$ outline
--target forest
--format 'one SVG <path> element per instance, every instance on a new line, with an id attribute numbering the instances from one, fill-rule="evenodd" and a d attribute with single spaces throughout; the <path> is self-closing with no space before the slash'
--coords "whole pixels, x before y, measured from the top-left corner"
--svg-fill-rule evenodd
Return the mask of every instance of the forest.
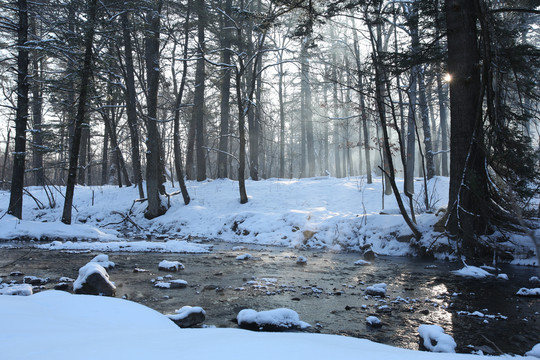
<path id="1" fill-rule="evenodd" d="M 71 224 L 75 186 L 115 185 L 138 187 L 139 201 L 147 203 L 145 218 L 152 219 L 163 215 L 172 196 L 181 195 L 186 206 L 191 201 L 186 181 L 229 178 L 238 182 L 239 203 L 248 203 L 245 179 L 336 177 L 364 176 L 369 185 L 373 176 L 384 177 L 383 192 L 394 196 L 400 213 L 416 239 L 422 236 L 414 218 L 420 201 L 423 211 L 434 211 L 426 183 L 436 176 L 449 177 L 449 192 L 445 215 L 437 225 L 455 242 L 462 253 L 471 257 L 489 255 L 494 246 L 480 238 L 500 230 L 528 233 L 535 242 L 533 218 L 538 216 L 539 167 L 538 88 L 538 7 L 535 1 L 433 0 L 388 1 L 374 0 L 328 1 L 201 0 L 77 1 L 17 0 L 2 3 L 0 63 L 2 160 L 0 186 L 10 192 L 8 213 L 21 219 L 23 194 L 28 194 L 27 186 L 42 186 L 47 191 L 64 185 L 62 223 Z M 424 181 L 424 193 L 415 195 L 414 180 Z M 181 190 L 167 193 L 164 184 L 169 182 Z M 403 187 L 399 189 L 397 179 L 403 179 Z"/>
<path id="2" fill-rule="evenodd" d="M 540 2 L 531 0 L 1 0 L 0 11 L 0 357 L 4 359 L 153 359 L 157 358 L 230 359 L 419 359 L 540 358 L 540 87 Z"/>

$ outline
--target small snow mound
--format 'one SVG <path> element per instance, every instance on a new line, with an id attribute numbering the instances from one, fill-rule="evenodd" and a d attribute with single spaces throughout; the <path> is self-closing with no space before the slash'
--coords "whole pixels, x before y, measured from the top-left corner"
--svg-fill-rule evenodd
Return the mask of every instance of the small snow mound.
<path id="1" fill-rule="evenodd" d="M 420 325 L 418 329 L 419 335 L 423 339 L 423 343 L 424 347 L 433 352 L 455 353 L 455 349 L 457 345 L 452 337 L 444 332 L 443 328 L 437 325 Z"/>
<path id="2" fill-rule="evenodd" d="M 243 246 L 236 246 L 231 249 L 234 251 L 241 251 L 245 249 L 245 247 Z"/>
<path id="3" fill-rule="evenodd" d="M 379 296 L 384 296 L 386 293 L 387 288 L 387 284 L 385 283 L 379 283 L 371 286 L 369 286 L 366 288 L 366 292 L 368 295 Z"/>
<path id="4" fill-rule="evenodd" d="M 530 288 L 532 289 L 526 288 L 521 288 L 516 294 L 516 295 L 523 296 L 540 296 L 540 288 Z"/>
<path id="5" fill-rule="evenodd" d="M 0 284 L 0 295 L 10 295 L 25 296 L 29 296 L 33 294 L 32 286 L 29 284 L 7 284 L 3 283 L 5 284 Z"/>
<path id="6" fill-rule="evenodd" d="M 185 268 L 183 264 L 178 261 L 173 261 L 163 260 L 159 263 L 158 268 L 159 270 L 168 271 L 172 271 L 176 272 L 180 270 L 184 270 Z"/>
<path id="7" fill-rule="evenodd" d="M 497 279 L 504 280 L 509 280 L 509 278 L 507 274 L 498 274 L 497 277 Z"/>
<path id="8" fill-rule="evenodd" d="M 250 328 L 256 326 L 259 330 L 294 329 L 296 328 L 305 329 L 312 326 L 306 322 L 300 321 L 298 313 L 290 309 L 284 308 L 279 308 L 271 310 L 258 312 L 252 309 L 245 309 L 240 311 L 237 316 L 238 326 Z"/>
<path id="9" fill-rule="evenodd" d="M 473 266 L 465 265 L 462 269 L 458 270 L 452 271 L 453 274 L 464 277 L 474 278 L 479 279 L 488 277 L 494 275 L 482 269 L 483 268 Z"/>
<path id="10" fill-rule="evenodd" d="M 248 260 L 252 258 L 253 256 L 251 254 L 247 253 L 240 255 L 236 257 L 236 260 Z"/>
<path id="11" fill-rule="evenodd" d="M 109 259 L 108 255 L 104 254 L 100 254 L 96 256 L 89 262 L 92 262 L 97 263 L 105 268 L 105 269 L 109 269 L 115 267 L 115 263 L 111 261 L 109 261 Z"/>
<path id="12" fill-rule="evenodd" d="M 383 324 L 381 324 L 381 320 L 375 316 L 369 316 L 366 318 L 366 322 L 373 327 L 379 327 Z"/>
<path id="13" fill-rule="evenodd" d="M 302 265 L 303 265 L 307 264 L 308 259 L 303 256 L 299 256 L 296 261 L 297 264 Z"/>
<path id="14" fill-rule="evenodd" d="M 529 282 L 534 283 L 540 283 L 540 278 L 536 276 L 533 276 L 529 278 Z"/>
<path id="15" fill-rule="evenodd" d="M 540 358 L 540 343 L 537 343 L 532 349 L 526 353 L 524 354 L 527 356 L 533 357 Z"/>
<path id="16" fill-rule="evenodd" d="M 368 261 L 360 259 L 360 260 L 355 261 L 354 264 L 355 265 L 365 266 L 366 265 L 370 265 L 371 263 L 372 262 Z"/>
<path id="17" fill-rule="evenodd" d="M 206 314 L 205 310 L 201 307 L 183 306 L 182 308 L 175 310 L 175 314 L 168 315 L 166 316 L 172 320 L 181 320 L 185 319 L 189 316 L 194 313 L 199 314 L 206 315 Z"/>

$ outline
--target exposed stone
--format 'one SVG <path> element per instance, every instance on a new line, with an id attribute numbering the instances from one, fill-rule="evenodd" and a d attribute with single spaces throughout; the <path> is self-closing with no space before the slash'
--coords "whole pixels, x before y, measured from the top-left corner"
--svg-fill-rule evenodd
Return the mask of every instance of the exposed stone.
<path id="1" fill-rule="evenodd" d="M 185 328 L 192 327 L 201 323 L 205 321 L 205 311 L 200 307 L 185 306 L 180 309 L 176 310 L 174 314 L 167 315 L 167 317 L 180 327 Z"/>
<path id="2" fill-rule="evenodd" d="M 115 296 L 116 288 L 114 284 L 109 280 L 109 276 L 106 270 L 100 265 L 91 261 L 79 270 L 79 276 L 73 286 L 76 294 L 81 294 Z"/>

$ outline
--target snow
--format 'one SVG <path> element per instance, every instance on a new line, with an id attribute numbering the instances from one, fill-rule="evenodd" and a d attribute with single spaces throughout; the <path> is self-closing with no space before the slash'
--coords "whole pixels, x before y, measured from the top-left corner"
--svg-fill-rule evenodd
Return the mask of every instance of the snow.
<path id="1" fill-rule="evenodd" d="M 185 269 L 184 265 L 178 261 L 175 261 L 163 260 L 159 263 L 158 267 L 160 270 L 177 271 Z"/>
<path id="2" fill-rule="evenodd" d="M 74 295 L 59 291 L 46 291 L 27 297 L 0 296 L 0 338 L 2 342 L 2 358 L 13 360 L 34 359 L 46 360 L 97 359 L 162 359 L 182 357 L 188 359 L 227 359 L 243 360 L 253 359 L 255 353 L 258 360 L 290 360 L 302 358 L 317 359 L 351 359 L 360 357 L 368 359 L 405 360 L 478 360 L 479 355 L 432 353 L 402 349 L 372 342 L 368 340 L 342 336 L 301 333 L 264 333 L 235 329 L 206 328 L 202 329 L 181 329 L 165 316 L 145 306 L 124 299 L 84 295 Z M 524 357 L 494 357 L 488 359 L 519 359 Z"/>
<path id="3" fill-rule="evenodd" d="M 362 266 L 366 265 L 370 265 L 371 263 L 371 262 L 364 260 L 361 259 L 354 262 L 355 265 L 360 265 Z"/>
<path id="4" fill-rule="evenodd" d="M 248 253 L 244 253 L 246 254 L 238 255 L 236 258 L 236 260 L 248 260 L 252 258 L 253 256 L 250 254 Z"/>
<path id="5" fill-rule="evenodd" d="M 89 262 L 93 262 L 98 264 L 102 266 L 106 269 L 109 269 L 115 267 L 115 263 L 109 260 L 109 259 L 108 255 L 104 254 L 100 254 L 96 256 Z"/>
<path id="6" fill-rule="evenodd" d="M 29 296 L 33 294 L 33 290 L 31 285 L 29 284 L 9 284 L 4 283 L 0 284 L 0 295 L 10 295 Z"/>
<path id="7" fill-rule="evenodd" d="M 453 338 L 449 335 L 445 333 L 443 328 L 437 325 L 424 325 L 419 325 L 418 331 L 420 336 L 423 340 L 423 344 L 429 351 L 436 352 L 455 353 L 455 347 L 457 346 Z M 434 341 L 437 344 L 433 344 Z"/>
<path id="8" fill-rule="evenodd" d="M 371 286 L 368 286 L 366 289 L 366 293 L 369 295 L 380 296 L 384 296 L 386 293 L 387 288 L 387 284 L 385 283 L 379 283 Z"/>
<path id="9" fill-rule="evenodd" d="M 497 279 L 504 280 L 509 280 L 509 278 L 507 274 L 504 274 L 502 273 L 497 275 Z"/>
<path id="10" fill-rule="evenodd" d="M 187 318 L 190 314 L 197 313 L 201 313 L 206 316 L 206 313 L 202 307 L 183 306 L 182 308 L 176 310 L 174 314 L 166 315 L 169 319 L 174 320 L 181 320 Z"/>
<path id="11" fill-rule="evenodd" d="M 88 250 L 100 252 L 119 251 L 203 252 L 209 252 L 209 246 L 182 240 L 200 237 L 235 243 L 247 243 L 296 247 L 303 246 L 336 250 L 361 250 L 368 244 L 376 254 L 404 256 L 416 254 L 407 242 L 399 242 L 396 237 L 409 235 L 410 231 L 399 213 L 394 195 L 384 197 L 384 210 L 381 201 L 382 182 L 380 176 L 368 185 L 364 177 L 337 178 L 324 176 L 304 179 L 270 179 L 259 181 L 246 180 L 246 186 L 249 199 L 248 204 L 240 204 L 238 197 L 238 182 L 230 180 L 187 181 L 186 185 L 193 201 L 185 206 L 181 196 L 171 196 L 171 206 L 163 216 L 150 220 L 143 217 L 147 204 L 133 201 L 139 197 L 137 187 L 121 188 L 111 186 L 75 187 L 73 225 L 66 225 L 61 222 L 62 208 L 61 200 L 54 208 L 38 209 L 30 196 L 23 195 L 23 221 L 6 214 L 0 221 L 0 239 L 21 239 L 62 240 L 48 244 L 39 244 L 42 248 L 54 250 Z M 417 213 L 416 219 L 423 236 L 417 245 L 434 248 L 448 245 L 448 239 L 432 231 L 432 227 L 441 217 L 428 213 Z M 434 177 L 427 185 L 435 207 L 446 204 L 448 193 L 448 177 Z M 524 259 L 526 254 L 535 250 L 529 238 L 515 235 L 511 240 L 518 245 L 523 262 L 533 262 L 538 260 Z M 26 187 L 29 193 L 44 204 L 49 204 L 48 195 L 41 187 Z M 166 242 L 134 241 L 134 237 L 147 234 L 154 237 L 161 236 L 168 238 Z M 0 213 L 5 213 L 9 203 L 9 191 L 0 191 Z M 121 214 L 127 214 L 142 230 L 135 229 Z M 422 193 L 423 181 L 415 181 L 415 193 Z M 403 187 L 403 179 L 397 179 L 399 189 Z M 177 190 L 166 184 L 169 194 Z M 64 187 L 58 187 L 59 192 L 65 193 Z M 439 257 L 444 258 L 449 254 L 441 253 Z M 13 244 L 0 244 L 0 246 L 13 246 Z M 380 215 L 381 211 L 391 215 Z M 60 193 L 53 193 L 60 199 Z"/>
<path id="12" fill-rule="evenodd" d="M 259 326 L 269 325 L 287 328 L 297 327 L 301 329 L 305 329 L 311 326 L 311 325 L 300 320 L 298 313 L 293 310 L 285 308 L 280 308 L 271 310 L 258 312 L 252 309 L 244 309 L 239 312 L 237 316 L 238 324 L 248 323 L 256 324 Z"/>
<path id="13" fill-rule="evenodd" d="M 373 326 L 377 326 L 381 324 L 381 323 L 380 319 L 375 316 L 369 316 L 366 318 L 366 322 L 371 325 Z"/>
<path id="14" fill-rule="evenodd" d="M 105 268 L 98 263 L 94 262 L 89 262 L 84 266 L 79 269 L 79 274 L 73 285 L 73 290 L 77 290 L 83 287 L 83 285 L 86 281 L 89 276 L 95 273 L 98 273 L 102 275 L 105 280 L 110 284 L 112 288 L 116 288 L 113 283 L 109 281 L 109 276 Z"/>
<path id="15" fill-rule="evenodd" d="M 535 345 L 530 351 L 526 353 L 526 356 L 535 357 L 540 358 L 540 343 L 539 343 Z"/>
<path id="16" fill-rule="evenodd" d="M 464 277 L 474 278 L 479 279 L 492 276 L 494 275 L 486 271 L 479 267 L 466 265 L 461 269 L 459 270 L 452 271 L 453 274 Z"/>
<path id="17" fill-rule="evenodd" d="M 540 288 L 521 288 L 517 293 L 517 295 L 524 296 L 540 296 Z"/>

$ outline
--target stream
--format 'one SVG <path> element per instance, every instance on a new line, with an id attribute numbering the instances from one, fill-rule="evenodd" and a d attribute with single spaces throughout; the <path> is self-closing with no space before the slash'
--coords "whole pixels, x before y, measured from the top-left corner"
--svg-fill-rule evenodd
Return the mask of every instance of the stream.
<path id="1" fill-rule="evenodd" d="M 409 349 L 420 349 L 420 340 L 417 329 L 420 324 L 437 324 L 455 339 L 458 352 L 468 353 L 480 350 L 485 354 L 511 353 L 521 355 L 540 342 L 540 297 L 520 297 L 515 294 L 521 287 L 534 288 L 540 285 L 529 282 L 530 276 L 538 276 L 538 268 L 501 265 L 500 272 L 508 275 L 508 280 L 491 278 L 480 280 L 458 277 L 450 272 L 463 267 L 460 263 L 412 258 L 379 256 L 368 265 L 354 265 L 362 257 L 357 253 L 304 250 L 243 244 L 244 249 L 238 249 L 239 244 L 211 242 L 212 250 L 208 254 L 148 253 L 131 253 L 121 252 L 107 253 L 116 266 L 108 272 L 117 287 L 117 295 L 145 305 L 162 313 L 172 313 L 183 305 L 200 306 L 207 312 L 204 326 L 238 327 L 234 320 L 241 309 L 250 308 L 259 311 L 283 307 L 295 310 L 302 320 L 311 324 L 310 332 L 351 336 Z M 51 279 L 41 289 L 53 289 L 61 277 L 77 278 L 78 270 L 99 253 L 41 250 L 22 244 L 12 247 L 0 247 L 0 276 L 6 283 L 12 280 L 23 282 L 23 274 Z M 184 279 L 189 285 L 182 289 L 162 289 L 152 286 L 158 277 L 170 278 Z M 158 271 L 158 263 L 163 259 L 183 262 L 185 269 L 176 273 Z M 366 296 L 366 287 L 377 283 L 386 283 L 388 287 L 385 298 Z M 366 318 L 372 314 L 382 321 L 382 328 L 373 328 L 366 323 Z M 253 257 L 244 261 L 235 258 L 245 253 L 250 253 Z M 295 263 L 299 255 L 308 259 L 304 266 Z M 143 272 L 134 272 L 135 268 L 147 270 Z"/>

